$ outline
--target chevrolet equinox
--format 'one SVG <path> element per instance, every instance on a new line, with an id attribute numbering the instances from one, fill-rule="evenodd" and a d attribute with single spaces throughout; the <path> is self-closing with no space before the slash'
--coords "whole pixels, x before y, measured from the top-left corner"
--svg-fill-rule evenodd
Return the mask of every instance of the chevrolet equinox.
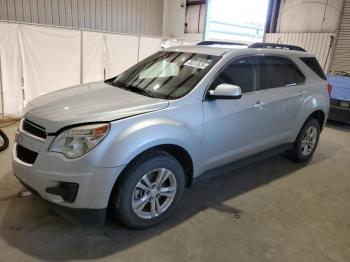
<path id="1" fill-rule="evenodd" d="M 320 134 L 328 115 L 331 87 L 315 57 L 299 47 L 278 45 L 256 44 L 249 47 L 212 45 L 205 42 L 194 46 L 173 47 L 156 53 L 141 61 L 117 76 L 102 82 L 89 83 L 64 89 L 38 97 L 28 103 L 16 134 L 12 158 L 14 174 L 24 185 L 44 199 L 52 203 L 58 212 L 71 219 L 91 224 L 103 223 L 108 209 L 117 219 L 130 228 L 145 228 L 161 222 L 171 214 L 179 204 L 185 188 L 190 186 L 194 178 L 206 172 L 275 148 L 287 151 L 293 160 L 301 162 L 310 160 L 317 146 Z"/>

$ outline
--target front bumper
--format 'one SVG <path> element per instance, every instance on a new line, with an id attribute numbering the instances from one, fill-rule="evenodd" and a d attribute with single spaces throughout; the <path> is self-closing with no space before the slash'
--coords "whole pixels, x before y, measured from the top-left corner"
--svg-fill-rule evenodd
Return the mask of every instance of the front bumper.
<path id="1" fill-rule="evenodd" d="M 36 163 L 32 166 L 26 166 L 19 163 L 14 159 L 12 162 L 15 176 L 22 182 L 37 192 L 44 199 L 59 205 L 74 208 L 93 208 L 98 209 L 107 207 L 110 193 L 118 176 L 122 172 L 122 167 L 108 168 L 92 168 L 88 172 L 84 167 L 81 171 L 74 169 L 76 170 L 69 171 L 69 167 L 70 163 L 62 163 L 61 169 L 55 168 L 50 169 L 50 162 L 47 163 L 45 169 L 41 169 L 37 167 Z M 47 189 L 59 186 L 61 182 L 75 183 L 79 185 L 78 191 L 74 200 L 74 202 L 66 201 L 61 195 L 57 194 L 49 193 Z"/>
<path id="2" fill-rule="evenodd" d="M 56 210 L 72 220 L 84 223 L 95 220 L 88 217 L 95 216 L 96 221 L 101 221 L 101 217 L 104 217 L 113 187 L 124 166 L 110 167 L 96 167 L 97 160 L 103 157 L 103 149 L 93 150 L 82 157 L 75 159 L 69 159 L 61 154 L 47 151 L 54 137 L 49 136 L 45 139 L 40 139 L 22 130 L 20 125 L 19 131 L 17 132 L 12 154 L 12 163 L 15 176 L 28 188 L 36 193 L 42 198 L 47 201 L 54 204 Z"/>
<path id="3" fill-rule="evenodd" d="M 70 220 L 84 224 L 102 224 L 104 221 L 110 195 L 116 180 L 123 168 L 123 166 L 111 168 L 92 168 L 88 173 L 83 167 L 80 173 L 75 170 L 69 173 L 69 163 L 61 164 L 61 169 L 57 169 L 57 164 L 55 169 L 49 170 L 50 164 L 46 164 L 47 168 L 43 170 L 37 167 L 38 162 L 31 166 L 27 166 L 17 162 L 15 155 L 15 149 L 17 145 L 16 143 L 13 150 L 13 160 L 12 162 L 14 174 L 24 186 L 45 200 L 53 204 L 52 206 L 58 213 Z M 67 198 L 58 192 L 50 189 L 59 187 L 63 183 L 71 183 L 77 186 L 77 190 L 73 190 L 74 198 Z"/>
<path id="4" fill-rule="evenodd" d="M 107 212 L 107 208 L 98 209 L 78 208 L 72 208 L 58 205 L 42 198 L 41 197 L 38 193 L 38 192 L 26 184 L 24 183 L 19 179 L 19 180 L 25 188 L 26 188 L 34 194 L 34 195 L 39 197 L 44 201 L 58 213 L 63 217 L 67 219 L 68 220 L 78 223 L 86 225 L 103 225 L 105 222 Z"/>

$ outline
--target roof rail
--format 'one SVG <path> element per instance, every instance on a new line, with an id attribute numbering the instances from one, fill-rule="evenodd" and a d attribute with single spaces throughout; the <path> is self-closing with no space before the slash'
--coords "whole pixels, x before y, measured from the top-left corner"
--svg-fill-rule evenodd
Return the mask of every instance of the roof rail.
<path id="1" fill-rule="evenodd" d="M 247 44 L 240 43 L 234 42 L 217 41 L 202 41 L 196 44 L 199 45 L 232 45 L 247 46 Z"/>
<path id="2" fill-rule="evenodd" d="M 292 50 L 306 52 L 306 50 L 298 46 L 292 45 L 283 44 L 271 43 L 254 43 L 249 46 L 249 48 L 272 48 L 279 49 Z"/>

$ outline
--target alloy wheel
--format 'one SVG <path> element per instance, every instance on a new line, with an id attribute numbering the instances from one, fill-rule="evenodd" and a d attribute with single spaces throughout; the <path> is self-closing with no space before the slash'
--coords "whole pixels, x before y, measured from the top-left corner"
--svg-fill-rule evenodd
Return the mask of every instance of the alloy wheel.
<path id="1" fill-rule="evenodd" d="M 159 168 L 151 171 L 147 173 L 139 180 L 134 189 L 132 196 L 132 208 L 135 214 L 139 217 L 145 219 L 151 219 L 157 217 L 166 211 L 170 206 L 173 202 L 177 191 L 177 183 L 175 175 L 169 170 L 165 168 Z"/>
<path id="2" fill-rule="evenodd" d="M 310 126 L 306 131 L 301 142 L 301 152 L 303 156 L 308 156 L 313 150 L 316 144 L 317 140 L 317 131 L 316 127 L 312 126 Z"/>

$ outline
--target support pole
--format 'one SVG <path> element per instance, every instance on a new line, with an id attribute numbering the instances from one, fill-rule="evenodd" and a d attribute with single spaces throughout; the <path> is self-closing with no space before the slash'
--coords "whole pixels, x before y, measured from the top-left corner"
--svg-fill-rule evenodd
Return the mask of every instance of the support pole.
<path id="1" fill-rule="evenodd" d="M 206 9 L 204 23 L 204 29 L 203 36 L 202 40 L 208 40 L 209 32 L 210 17 L 211 8 L 212 0 L 207 0 L 206 3 Z"/>
<path id="2" fill-rule="evenodd" d="M 3 88 L 2 77 L 1 62 L 1 52 L 0 55 L 0 88 L 1 104 L 1 110 L 2 120 L 6 119 L 5 118 L 4 105 L 4 99 Z"/>
<path id="3" fill-rule="evenodd" d="M 107 65 L 106 54 L 106 38 L 104 32 L 103 35 L 103 77 L 105 81 L 106 79 L 106 69 Z"/>
<path id="4" fill-rule="evenodd" d="M 138 37 L 138 51 L 137 56 L 138 58 L 137 57 L 138 61 L 137 59 L 138 63 L 140 60 L 140 34 Z"/>
<path id="5" fill-rule="evenodd" d="M 81 43 L 80 48 L 80 84 L 83 84 L 83 74 L 84 70 L 83 65 L 83 30 L 80 30 L 80 35 L 81 35 L 80 39 Z"/>

